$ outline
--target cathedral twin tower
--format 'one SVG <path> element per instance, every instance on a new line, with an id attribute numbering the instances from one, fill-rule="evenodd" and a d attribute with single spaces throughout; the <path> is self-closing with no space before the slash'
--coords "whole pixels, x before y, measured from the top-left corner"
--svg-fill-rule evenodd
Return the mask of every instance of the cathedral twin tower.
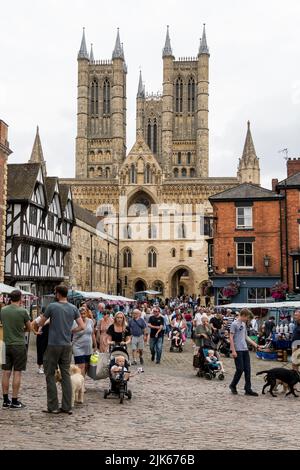
<path id="1" fill-rule="evenodd" d="M 208 177 L 209 130 L 208 121 L 209 53 L 204 25 L 198 56 L 175 60 L 172 50 L 168 28 L 162 55 L 163 59 L 163 94 L 146 95 L 141 74 L 139 79 L 136 110 L 137 136 L 141 134 L 159 163 L 166 178 L 183 178 Z M 126 157 L 126 78 L 127 70 L 123 48 L 118 31 L 116 41 L 111 60 L 94 60 L 93 47 L 88 55 L 84 30 L 81 45 L 78 55 L 78 112 L 76 148 L 76 178 L 113 179 L 117 177 L 120 168 Z"/>

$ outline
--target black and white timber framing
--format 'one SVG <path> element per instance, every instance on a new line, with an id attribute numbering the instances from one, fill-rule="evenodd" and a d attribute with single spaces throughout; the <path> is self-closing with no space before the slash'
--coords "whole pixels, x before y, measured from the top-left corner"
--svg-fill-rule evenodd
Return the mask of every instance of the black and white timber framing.
<path id="1" fill-rule="evenodd" d="M 8 185 L 7 208 L 5 265 L 5 280 L 12 285 L 20 285 L 29 284 L 32 291 L 36 291 L 37 295 L 52 293 L 53 287 L 64 279 L 64 261 L 66 253 L 71 247 L 71 231 L 75 222 L 71 191 L 68 185 L 60 185 L 57 177 L 45 177 L 40 163 L 8 164 Z"/>

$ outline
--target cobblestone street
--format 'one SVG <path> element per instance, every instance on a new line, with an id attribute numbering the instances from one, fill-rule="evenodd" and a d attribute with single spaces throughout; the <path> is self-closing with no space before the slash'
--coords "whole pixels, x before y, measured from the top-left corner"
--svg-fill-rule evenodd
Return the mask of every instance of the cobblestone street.
<path id="1" fill-rule="evenodd" d="M 297 418 L 299 412 L 300 400 L 291 396 L 286 398 L 280 393 L 276 399 L 268 395 L 256 397 L 244 397 L 241 383 L 239 396 L 231 396 L 228 387 L 233 369 L 233 359 L 223 359 L 227 376 L 223 382 L 216 379 L 211 381 L 197 377 L 192 366 L 192 345 L 187 345 L 183 354 L 166 352 L 169 343 L 165 342 L 165 350 L 161 365 L 152 364 L 149 360 L 150 353 L 146 350 L 145 373 L 135 377 L 129 382 L 134 396 L 131 401 L 126 400 L 122 406 L 117 399 L 111 398 L 104 400 L 103 393 L 108 381 L 94 382 L 88 378 L 84 404 L 76 406 L 72 416 L 60 415 L 47 415 L 41 412 L 46 404 L 45 378 L 36 373 L 35 358 L 35 349 L 31 346 L 28 369 L 23 376 L 23 385 L 20 398 L 27 405 L 24 410 L 0 410 L 0 437 L 2 449 L 203 449 L 298 449 L 298 441 L 294 438 L 300 434 L 300 424 Z M 277 367 L 278 363 L 259 361 L 252 355 L 253 388 L 260 393 L 264 382 L 262 376 L 255 378 L 255 371 Z"/>

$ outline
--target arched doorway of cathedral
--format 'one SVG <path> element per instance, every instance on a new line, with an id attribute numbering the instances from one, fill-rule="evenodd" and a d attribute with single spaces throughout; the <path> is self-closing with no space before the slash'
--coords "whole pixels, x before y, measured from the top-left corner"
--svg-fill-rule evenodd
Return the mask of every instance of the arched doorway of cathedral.
<path id="1" fill-rule="evenodd" d="M 191 295 L 195 293 L 194 286 L 194 276 L 192 270 L 186 266 L 177 266 L 170 274 L 171 297 L 175 297 L 183 295 Z"/>
<path id="2" fill-rule="evenodd" d="M 135 293 L 147 290 L 147 286 L 145 281 L 143 279 L 139 279 L 135 281 L 134 285 L 134 289 Z"/>
<path id="3" fill-rule="evenodd" d="M 143 189 L 139 189 L 128 196 L 127 206 L 128 210 L 128 215 L 133 216 L 144 215 L 151 212 L 151 205 L 155 204 L 155 201 L 151 193 Z"/>

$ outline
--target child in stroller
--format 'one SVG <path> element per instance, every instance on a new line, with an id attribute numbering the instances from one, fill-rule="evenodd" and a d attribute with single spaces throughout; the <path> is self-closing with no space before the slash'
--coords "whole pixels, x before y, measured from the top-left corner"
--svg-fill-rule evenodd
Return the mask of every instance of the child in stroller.
<path id="1" fill-rule="evenodd" d="M 132 399 L 132 392 L 127 388 L 127 384 L 129 379 L 130 374 L 129 369 L 129 356 L 127 351 L 125 347 L 119 346 L 112 347 L 109 367 L 110 389 L 104 391 L 104 397 L 105 399 L 111 394 L 117 395 L 120 399 L 120 403 L 123 403 L 124 398 L 126 395 L 128 399 Z"/>
<path id="2" fill-rule="evenodd" d="M 171 341 L 170 352 L 173 352 L 174 348 L 180 352 L 184 351 L 183 350 L 182 345 L 183 343 L 182 334 L 179 328 L 178 327 L 174 327 L 171 331 Z"/>
<path id="3" fill-rule="evenodd" d="M 215 350 L 202 347 L 200 347 L 198 351 L 197 355 L 194 356 L 194 367 L 198 368 L 197 375 L 200 377 L 204 377 L 209 380 L 210 380 L 216 377 L 220 380 L 224 380 L 225 376 L 223 366 L 219 359 L 218 353 Z"/>

